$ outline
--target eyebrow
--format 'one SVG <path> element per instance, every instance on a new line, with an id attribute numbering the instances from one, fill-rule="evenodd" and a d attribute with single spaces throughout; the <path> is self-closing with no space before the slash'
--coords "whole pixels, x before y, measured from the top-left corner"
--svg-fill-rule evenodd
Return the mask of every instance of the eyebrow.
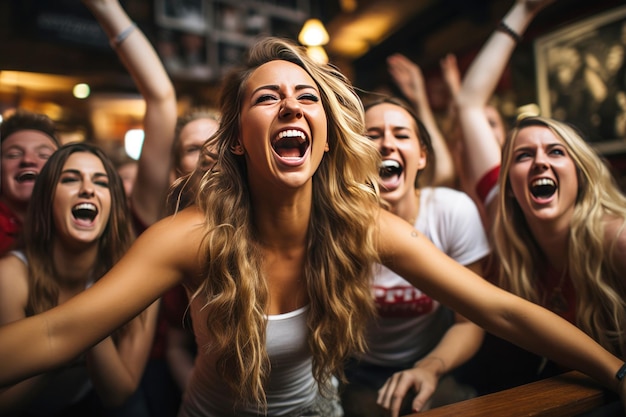
<path id="1" fill-rule="evenodd" d="M 81 175 L 81 171 L 76 169 L 66 169 L 61 172 L 61 174 L 70 174 Z M 93 177 L 99 178 L 100 177 L 107 177 L 108 179 L 108 175 L 105 173 L 101 172 L 97 172 L 93 174 Z"/>
<path id="2" fill-rule="evenodd" d="M 273 84 L 271 85 L 264 85 L 259 87 L 252 91 L 252 95 L 256 94 L 258 91 L 266 89 L 278 92 L 279 90 L 280 92 L 280 86 L 278 85 Z M 317 88 L 311 85 L 305 84 L 299 84 L 295 86 L 295 90 L 298 91 L 305 89 L 313 89 L 317 91 Z"/>

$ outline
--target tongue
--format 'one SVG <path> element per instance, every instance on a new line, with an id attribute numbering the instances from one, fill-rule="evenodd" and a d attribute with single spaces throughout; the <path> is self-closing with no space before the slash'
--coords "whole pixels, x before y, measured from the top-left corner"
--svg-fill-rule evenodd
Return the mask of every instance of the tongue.
<path id="1" fill-rule="evenodd" d="M 279 155 L 283 158 L 299 158 L 301 157 L 299 148 L 295 147 L 281 147 L 276 150 L 278 154 Z"/>
<path id="2" fill-rule="evenodd" d="M 396 189 L 400 184 L 400 176 L 398 175 L 386 175 L 380 177 L 380 184 L 383 188 L 384 190 L 391 191 Z"/>

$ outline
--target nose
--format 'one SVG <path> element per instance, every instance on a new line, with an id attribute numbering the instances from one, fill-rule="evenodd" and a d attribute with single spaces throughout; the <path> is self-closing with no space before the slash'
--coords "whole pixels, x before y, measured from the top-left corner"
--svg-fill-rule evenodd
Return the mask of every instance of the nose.
<path id="1" fill-rule="evenodd" d="M 534 164 L 535 169 L 541 170 L 545 170 L 549 167 L 549 163 L 547 154 L 546 153 L 542 151 L 538 151 L 535 156 L 534 160 Z"/>
<path id="2" fill-rule="evenodd" d="M 81 187 L 79 192 L 79 196 L 85 198 L 89 197 L 93 197 L 95 194 L 95 188 L 94 184 L 91 180 L 87 179 L 84 179 L 81 183 Z"/>
<path id="3" fill-rule="evenodd" d="M 297 99 L 291 97 L 287 97 L 283 99 L 282 106 L 279 113 L 279 117 L 284 118 L 295 118 L 299 119 L 303 115 L 301 106 Z"/>
<path id="4" fill-rule="evenodd" d="M 37 166 L 40 159 L 37 156 L 35 152 L 31 151 L 25 151 L 20 161 L 20 166 L 23 167 Z"/>
<path id="5" fill-rule="evenodd" d="M 382 154 L 388 154 L 395 150 L 396 148 L 396 144 L 394 136 L 389 132 L 385 131 L 382 138 L 380 150 Z"/>

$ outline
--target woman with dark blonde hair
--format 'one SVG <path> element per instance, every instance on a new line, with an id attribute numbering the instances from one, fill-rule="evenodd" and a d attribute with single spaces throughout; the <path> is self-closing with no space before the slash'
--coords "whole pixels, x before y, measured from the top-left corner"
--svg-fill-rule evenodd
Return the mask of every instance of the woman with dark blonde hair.
<path id="1" fill-rule="evenodd" d="M 334 66 L 318 64 L 308 58 L 304 49 L 282 39 L 266 38 L 252 46 L 244 67 L 224 79 L 221 106 L 222 122 L 214 139 L 218 164 L 200 180 L 196 204 L 160 221 L 143 233 L 117 265 L 91 288 L 54 309 L 0 328 L 0 384 L 5 385 L 65 363 L 151 304 L 168 289 L 182 282 L 190 295 L 190 311 L 199 352 L 180 412 L 180 416 L 341 415 L 332 396 L 331 376 L 341 375 L 346 358 L 366 349 L 364 325 L 375 314 L 370 288 L 373 263 L 380 262 L 423 290 L 483 327 L 538 353 L 555 358 L 594 377 L 613 390 L 626 394 L 620 371 L 623 362 L 605 350 L 577 328 L 544 309 L 496 287 L 444 255 L 408 223 L 381 208 L 377 190 L 379 154 L 365 134 L 362 104 L 349 82 Z M 380 404 L 396 409 L 395 398 L 382 398 Z"/>
<path id="2" fill-rule="evenodd" d="M 42 169 L 35 184 L 25 226 L 23 246 L 0 259 L 0 323 L 5 324 L 47 311 L 81 293 L 106 273 L 123 255 L 131 245 L 132 235 L 123 185 L 112 163 L 101 150 L 89 144 L 70 144 L 62 147 L 53 154 Z M 157 306 L 148 309 L 148 313 L 131 321 L 113 334 L 91 347 L 82 357 L 63 368 L 55 369 L 14 385 L 0 394 L 0 409 L 3 415 L 25 410 L 31 415 L 52 415 L 72 409 L 92 413 L 102 412 L 99 402 L 91 402 L 89 394 L 94 390 L 106 408 L 120 408 L 136 390 L 146 362 L 154 333 Z M 140 415 L 135 407 L 132 415 Z"/>
<path id="3" fill-rule="evenodd" d="M 504 145 L 500 179 L 499 209 L 494 226 L 494 237 L 500 265 L 499 285 L 516 294 L 552 310 L 578 326 L 615 355 L 626 359 L 626 259 L 625 255 L 626 243 L 626 200 L 605 163 L 585 141 L 578 131 L 568 125 L 549 118 L 529 117 L 519 121 Z"/>

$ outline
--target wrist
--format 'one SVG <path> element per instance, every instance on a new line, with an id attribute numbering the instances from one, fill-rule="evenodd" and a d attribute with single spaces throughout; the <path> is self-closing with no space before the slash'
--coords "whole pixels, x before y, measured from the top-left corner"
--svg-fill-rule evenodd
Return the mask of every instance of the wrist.
<path id="1" fill-rule="evenodd" d="M 443 375 L 446 371 L 446 367 L 445 362 L 441 358 L 434 356 L 428 356 L 414 363 L 414 368 L 420 368 L 427 369 L 432 372 L 438 376 Z"/>

